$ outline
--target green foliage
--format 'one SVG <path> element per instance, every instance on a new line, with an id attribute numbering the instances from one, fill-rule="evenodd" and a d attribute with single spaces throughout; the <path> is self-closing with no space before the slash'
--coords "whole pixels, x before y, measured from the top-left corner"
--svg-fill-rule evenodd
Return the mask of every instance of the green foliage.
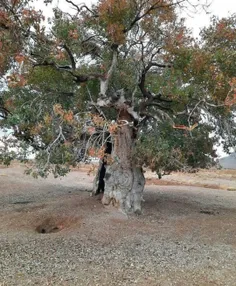
<path id="1" fill-rule="evenodd" d="M 192 132 L 173 129 L 170 125 L 162 123 L 158 128 L 151 129 L 147 132 L 145 131 L 141 133 L 137 141 L 137 144 L 135 150 L 134 157 L 138 164 L 151 167 L 152 170 L 158 173 L 174 171 L 178 170 L 187 171 L 195 170 L 199 168 L 207 168 L 214 165 L 214 158 L 216 157 L 214 149 L 214 144 L 217 138 L 215 137 L 209 138 L 209 133 L 213 129 L 207 125 L 196 128 Z"/>
<path id="2" fill-rule="evenodd" d="M 96 148 L 106 140 L 110 129 L 113 142 L 116 140 L 115 129 L 119 127 L 124 111 L 131 107 L 137 114 L 130 122 L 137 134 L 137 141 L 134 147 L 134 158 L 137 164 L 143 164 L 158 172 L 162 171 L 185 170 L 207 167 L 213 163 L 214 153 L 214 145 L 220 135 L 223 139 L 226 151 L 235 143 L 236 133 L 234 118 L 236 98 L 236 53 L 235 14 L 225 19 L 213 18 L 210 27 L 203 29 L 200 43 L 192 38 L 183 20 L 179 19 L 176 1 L 130 0 L 100 0 L 89 9 L 84 6 L 72 16 L 55 7 L 50 29 L 43 27 L 43 15 L 27 6 L 28 1 L 18 1 L 13 8 L 8 1 L 4 0 L 5 5 L 0 11 L 1 18 L 0 23 L 4 29 L 0 31 L 1 40 L 0 69 L 1 74 L 8 72 L 7 79 L 8 87 L 1 95 L 0 111 L 3 117 L 0 126 L 12 130 L 15 141 L 11 142 L 6 138 L 4 147 L 0 152 L 0 160 L 7 164 L 15 158 L 26 159 L 30 145 L 35 153 L 35 166 L 27 171 L 34 176 L 47 176 L 51 171 L 55 176 L 67 174 L 70 166 L 85 158 L 90 146 Z M 125 99 L 123 103 L 118 103 L 123 92 Z M 102 88 L 105 82 L 108 87 L 102 95 Z M 117 57 L 114 65 L 115 52 Z M 213 131 L 215 136 L 209 136 Z"/>

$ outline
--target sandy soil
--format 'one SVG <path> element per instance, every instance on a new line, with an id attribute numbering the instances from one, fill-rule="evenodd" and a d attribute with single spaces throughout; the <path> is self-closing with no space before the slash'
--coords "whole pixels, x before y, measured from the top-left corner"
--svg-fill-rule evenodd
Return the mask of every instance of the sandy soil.
<path id="1" fill-rule="evenodd" d="M 102 206 L 98 198 L 89 196 L 93 177 L 87 175 L 86 169 L 72 171 L 67 177 L 60 179 L 34 179 L 23 174 L 24 169 L 18 165 L 8 168 L 0 168 L 0 285 L 115 285 L 164 286 L 217 285 L 236 286 L 236 190 L 236 172 L 203 171 L 197 174 L 174 174 L 159 181 L 154 174 L 147 172 L 148 183 L 145 189 L 143 212 L 142 216 L 132 216 L 128 217 L 114 209 Z"/>

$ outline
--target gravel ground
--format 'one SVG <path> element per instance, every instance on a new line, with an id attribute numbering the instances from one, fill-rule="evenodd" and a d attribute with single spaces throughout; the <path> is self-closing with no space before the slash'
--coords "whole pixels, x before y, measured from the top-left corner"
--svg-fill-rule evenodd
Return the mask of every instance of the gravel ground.
<path id="1" fill-rule="evenodd" d="M 82 171 L 73 171 L 65 178 L 56 180 L 52 178 L 35 180 L 30 177 L 23 175 L 23 168 L 19 166 L 8 168 L 0 168 L 0 285 L 72 285 L 81 286 L 90 285 L 165 286 L 217 285 L 236 286 L 236 192 L 223 190 L 188 186 L 148 185 L 145 190 L 143 215 L 128 217 L 111 208 L 103 207 L 97 197 L 90 197 L 89 191 L 92 185 L 92 178 Z"/>

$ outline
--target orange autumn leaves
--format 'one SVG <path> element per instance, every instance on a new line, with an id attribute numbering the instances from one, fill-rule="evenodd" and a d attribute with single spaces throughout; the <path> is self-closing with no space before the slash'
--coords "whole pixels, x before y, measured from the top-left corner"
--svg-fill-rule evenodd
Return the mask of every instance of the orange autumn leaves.
<path id="1" fill-rule="evenodd" d="M 180 129 L 190 131 L 190 132 L 195 129 L 198 125 L 198 123 L 193 124 L 192 126 L 178 125 L 173 125 L 172 127 L 175 129 Z"/>
<path id="2" fill-rule="evenodd" d="M 90 114 L 92 123 L 87 129 L 88 134 L 91 135 L 95 133 L 98 129 L 103 129 L 103 131 L 108 131 L 111 135 L 115 135 L 119 126 L 117 123 L 118 122 L 111 122 L 106 120 L 102 117 L 100 115 L 94 114 Z"/>
<path id="3" fill-rule="evenodd" d="M 33 9 L 23 9 L 21 12 L 21 19 L 24 25 L 33 25 L 37 32 L 41 31 L 40 30 L 40 25 L 39 25 L 41 21 L 45 20 L 45 18 L 42 13 L 42 11 L 37 11 Z"/>
<path id="4" fill-rule="evenodd" d="M 136 21 L 136 17 L 141 17 L 137 21 L 142 22 L 142 28 L 145 30 L 153 30 L 154 16 L 157 16 L 160 22 L 167 22 L 174 19 L 174 9 L 171 0 L 151 0 L 145 1 L 123 0 L 100 0 L 98 5 L 99 19 L 104 23 L 106 27 L 106 31 L 111 41 L 116 44 L 124 44 L 126 37 L 126 33 L 129 29 Z"/>
<path id="5" fill-rule="evenodd" d="M 106 121 L 100 116 L 96 114 L 90 114 L 91 120 L 92 121 L 91 125 L 87 127 L 87 132 L 89 135 L 93 135 L 96 132 L 97 128 L 103 128 L 106 123 Z"/>
<path id="6" fill-rule="evenodd" d="M 72 29 L 74 30 L 70 30 L 68 35 L 69 37 L 70 38 L 76 40 L 80 37 L 79 36 L 77 29 Z"/>
<path id="7" fill-rule="evenodd" d="M 3 10 L 0 7 L 0 74 L 4 74 L 9 68 L 12 55 L 17 52 L 20 48 L 21 44 L 19 40 L 17 30 L 15 26 L 14 28 L 14 23 L 8 13 Z"/>
<path id="8" fill-rule="evenodd" d="M 59 118 L 62 124 L 63 123 L 72 125 L 76 123 L 73 112 L 70 110 L 66 110 L 62 108 L 61 104 L 55 104 L 53 107 L 53 112 L 52 114 L 46 113 L 41 121 L 36 124 L 36 125 L 32 127 L 30 131 L 32 135 L 36 135 L 46 128 L 51 127 L 53 124 L 54 119 L 55 121 L 55 116 Z"/>
<path id="9" fill-rule="evenodd" d="M 109 154 L 105 153 L 106 148 L 104 147 L 106 146 L 102 146 L 101 148 L 90 147 L 88 150 L 88 154 L 89 156 L 98 158 L 104 160 L 105 163 L 109 165 L 113 163 L 114 161 L 114 160 L 111 155 L 112 154 Z"/>
<path id="10" fill-rule="evenodd" d="M 109 36 L 112 41 L 113 42 L 117 44 L 123 44 L 125 40 L 125 36 L 124 31 L 125 28 L 124 23 L 124 19 L 127 13 L 129 13 L 130 5 L 130 1 L 124 0 L 116 1 L 118 0 L 101 0 L 99 3 L 98 9 L 100 16 L 101 20 L 105 23 L 106 23 L 106 29 Z"/>
<path id="11" fill-rule="evenodd" d="M 236 36 L 235 29 L 230 25 L 229 24 L 225 19 L 223 19 L 217 24 L 215 36 L 216 37 L 220 39 L 225 39 L 229 41 L 231 41 L 235 40 Z"/>
<path id="12" fill-rule="evenodd" d="M 18 55 L 22 50 L 24 46 L 26 38 L 26 35 L 31 29 L 32 26 L 37 35 L 42 32 L 43 29 L 40 24 L 43 19 L 44 21 L 44 16 L 42 15 L 42 11 L 37 11 L 31 8 L 24 8 L 27 6 L 25 1 L 17 0 L 5 0 L 0 8 L 0 27 L 1 25 L 0 34 L 0 73 L 3 74 L 10 69 L 13 57 L 19 64 L 19 59 Z M 25 80 L 22 75 L 17 77 L 15 73 L 8 78 L 9 85 L 13 87 L 22 86 L 25 84 Z M 23 32 L 25 34 L 22 36 Z"/>
<path id="13" fill-rule="evenodd" d="M 225 102 L 224 102 L 226 106 L 230 106 L 229 107 L 235 104 L 236 104 L 236 77 L 233 77 L 229 83 L 229 84 L 231 88 L 231 89 L 225 100 Z"/>
<path id="14" fill-rule="evenodd" d="M 16 73 L 12 73 L 11 75 L 7 76 L 7 80 L 9 88 L 10 87 L 22 87 L 26 85 L 27 81 L 23 75 Z"/>
<path id="15" fill-rule="evenodd" d="M 56 115 L 59 115 L 62 120 L 66 123 L 73 124 L 74 122 L 74 115 L 72 111 L 70 110 L 64 110 L 61 105 L 62 104 L 56 104 L 53 106 L 53 110 Z"/>
<path id="16" fill-rule="evenodd" d="M 52 125 L 52 123 L 53 117 L 48 113 L 47 112 L 43 118 L 43 120 L 39 122 L 34 126 L 30 129 L 30 133 L 37 136 L 39 134 L 46 128 L 46 129 Z"/>
<path id="17" fill-rule="evenodd" d="M 104 146 L 102 147 L 98 149 L 97 149 L 93 147 L 89 148 L 88 153 L 89 156 L 94 157 L 103 158 L 105 154 L 105 148 Z"/>
<path id="18" fill-rule="evenodd" d="M 88 155 L 92 157 L 98 158 L 104 161 L 107 165 L 111 165 L 114 161 L 114 160 L 110 154 L 105 153 L 105 148 L 103 147 L 99 148 L 101 149 L 96 149 L 92 147 L 88 150 Z"/>
<path id="19" fill-rule="evenodd" d="M 21 71 L 17 72 L 14 71 L 14 72 L 7 76 L 7 83 L 9 87 L 14 87 L 12 88 L 18 87 L 22 87 L 26 85 L 27 84 L 27 80 L 26 75 L 20 72 Z M 22 66 L 22 63 L 24 63 L 26 59 L 26 57 L 22 54 L 16 54 L 16 56 L 14 58 L 16 62 L 18 65 L 18 67 Z"/>
<path id="20" fill-rule="evenodd" d="M 97 114 L 89 114 L 89 115 L 91 119 L 91 125 L 87 127 L 87 132 L 91 137 L 96 133 L 109 131 L 110 135 L 114 135 L 117 129 L 117 123 L 113 123 L 109 122 L 99 115 Z M 92 157 L 96 157 L 97 158 L 102 159 L 108 164 L 112 164 L 113 160 L 110 154 L 106 154 L 105 151 L 106 149 L 104 145 L 99 148 L 100 147 L 94 146 L 92 145 L 88 150 L 88 155 Z"/>

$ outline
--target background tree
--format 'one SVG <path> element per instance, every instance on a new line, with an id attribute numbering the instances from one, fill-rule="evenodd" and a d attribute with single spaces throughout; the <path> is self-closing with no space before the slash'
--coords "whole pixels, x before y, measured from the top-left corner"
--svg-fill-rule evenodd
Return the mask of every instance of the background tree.
<path id="1" fill-rule="evenodd" d="M 21 158 L 25 160 L 27 147 L 32 146 L 36 157 L 36 166 L 28 171 L 35 175 L 45 176 L 51 171 L 56 176 L 65 174 L 71 165 L 85 159 L 87 155 L 101 157 L 106 161 L 105 190 L 102 203 L 115 205 L 127 212 L 140 212 L 142 195 L 145 181 L 141 167 L 148 166 L 159 173 L 178 169 L 185 170 L 192 168 L 205 167 L 211 164 L 215 155 L 213 146 L 224 127 L 219 124 L 225 121 L 230 127 L 231 134 L 235 132 L 233 117 L 235 99 L 235 67 L 232 61 L 235 56 L 234 49 L 236 40 L 235 25 L 235 16 L 221 20 L 214 18 L 211 26 L 203 31 L 201 43 L 194 41 L 184 23 L 178 16 L 179 11 L 185 7 L 187 0 L 101 0 L 90 8 L 84 5 L 78 5 L 72 1 L 66 0 L 77 12 L 69 14 L 54 7 L 54 15 L 47 30 L 42 24 L 42 12 L 33 10 L 27 1 L 4 1 L 0 12 L 5 15 L 1 25 L 1 34 L 15 42 L 14 27 L 17 27 L 17 48 L 11 47 L 3 72 L 9 71 L 7 77 L 8 89 L 2 93 L 3 127 L 13 129 L 14 133 L 10 140 L 19 147 Z M 112 153 L 104 155 L 108 143 L 112 145 Z M 7 140 L 1 156 L 4 160 L 9 141 Z M 95 180 L 94 194 L 99 186 Z M 216 134 L 210 138 L 209 132 Z M 229 137 L 225 136 L 226 144 Z"/>
<path id="2" fill-rule="evenodd" d="M 235 65 L 236 55 L 235 51 L 236 47 L 236 37 L 235 33 L 236 29 L 236 16 L 235 14 L 227 18 L 219 19 L 216 17 L 212 18 L 211 27 L 203 29 L 202 34 L 203 47 L 211 56 L 211 62 L 209 66 L 211 73 L 211 78 L 212 82 L 210 84 L 212 93 L 215 100 L 220 107 L 216 109 L 214 105 L 208 105 L 209 111 L 214 117 L 214 121 L 217 131 L 221 136 L 225 152 L 229 152 L 230 149 L 236 151 L 236 136 L 235 114 L 236 92 L 236 69 Z"/>

